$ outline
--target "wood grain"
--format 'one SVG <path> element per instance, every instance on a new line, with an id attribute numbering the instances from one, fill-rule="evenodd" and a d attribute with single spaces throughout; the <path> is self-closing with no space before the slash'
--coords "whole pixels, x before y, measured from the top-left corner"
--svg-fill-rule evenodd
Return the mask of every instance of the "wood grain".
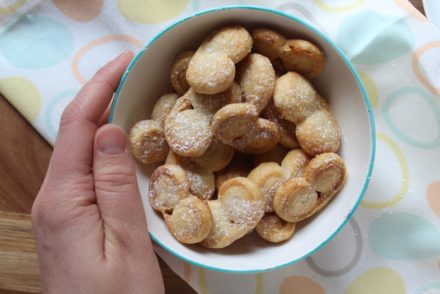
<path id="1" fill-rule="evenodd" d="M 51 154 L 51 147 L 21 116 L 2 96 L 0 99 L 0 169 L 0 210 L 26 213 L 30 213 L 33 200 L 43 180 Z"/>
<path id="2" fill-rule="evenodd" d="M 410 0 L 411 4 L 418 10 L 422 13 L 425 14 L 423 6 L 423 2 L 422 1 L 424 0 Z"/>
<path id="3" fill-rule="evenodd" d="M 0 95 L 0 157 L 0 294 L 16 294 L 35 293 L 39 291 L 40 285 L 34 243 L 30 228 L 30 219 L 29 215 L 33 200 L 43 180 L 52 151 L 50 146 L 21 116 L 4 98 Z M 161 260 L 160 262 L 167 293 L 180 293 L 185 294 L 196 293 Z M 424 14 L 422 0 L 411 0 L 410 2 L 420 11 Z M 8 212 L 20 212 L 18 213 L 6 213 Z"/>
<path id="4" fill-rule="evenodd" d="M 21 291 L 29 293 L 41 293 L 41 288 L 36 254 L 35 251 L 35 242 L 32 233 L 30 215 L 26 214 L 0 211 L 0 288 L 16 291 Z"/>

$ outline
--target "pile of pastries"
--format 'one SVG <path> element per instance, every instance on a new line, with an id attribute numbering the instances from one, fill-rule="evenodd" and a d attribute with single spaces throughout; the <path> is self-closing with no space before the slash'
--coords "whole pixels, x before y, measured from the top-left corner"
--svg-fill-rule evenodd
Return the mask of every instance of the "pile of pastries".
<path id="1" fill-rule="evenodd" d="M 136 159 L 145 164 L 163 164 L 156 168 L 149 180 L 149 199 L 153 208 L 161 213 L 171 233 L 178 241 L 188 244 L 199 243 L 209 248 L 223 248 L 255 230 L 260 237 L 271 242 L 281 242 L 291 238 L 298 222 L 310 217 L 325 207 L 344 185 L 346 174 L 344 161 L 337 153 L 341 142 L 339 126 L 325 99 L 319 95 L 310 80 L 319 75 L 325 64 L 324 54 L 317 46 L 306 40 L 288 39 L 276 32 L 263 28 L 248 32 L 243 26 L 233 25 L 219 28 L 207 36 L 195 51 L 185 51 L 178 55 L 171 68 L 170 80 L 175 92 L 162 95 L 154 105 L 150 119 L 137 122 L 130 131 L 130 147 Z"/>

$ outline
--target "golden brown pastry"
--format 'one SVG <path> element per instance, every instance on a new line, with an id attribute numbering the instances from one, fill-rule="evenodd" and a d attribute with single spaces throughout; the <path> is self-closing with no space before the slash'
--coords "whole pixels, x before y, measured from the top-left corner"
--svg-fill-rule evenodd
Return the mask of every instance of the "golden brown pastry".
<path id="1" fill-rule="evenodd" d="M 214 134 L 221 142 L 228 145 L 232 145 L 234 140 L 244 135 L 252 130 L 256 124 L 258 117 L 258 113 L 254 105 L 247 103 L 233 103 L 225 106 L 218 111 L 217 111 L 211 121 L 211 127 Z"/>
<path id="2" fill-rule="evenodd" d="M 174 237 L 180 242 L 188 244 L 192 244 L 200 242 L 208 236 L 212 227 L 212 219 L 211 212 L 206 202 L 194 196 L 188 196 L 180 201 L 174 208 L 171 214 L 164 213 L 163 215 L 168 228 Z"/>
<path id="3" fill-rule="evenodd" d="M 272 242 L 276 243 L 284 241 L 290 239 L 293 235 L 295 231 L 296 225 L 295 223 L 290 223 L 285 221 L 279 217 L 275 214 L 266 214 L 258 224 L 255 229 L 255 230 L 262 239 Z"/>
<path id="4" fill-rule="evenodd" d="M 242 136 L 233 140 L 232 146 L 236 149 L 242 152 L 252 154 L 257 154 L 266 152 L 274 148 L 279 141 L 280 137 L 278 126 L 274 123 L 266 119 L 258 118 L 256 124 L 250 131 L 246 133 Z"/>
<path id="5" fill-rule="evenodd" d="M 209 125 L 209 118 L 191 108 L 192 106 L 191 100 L 185 97 L 181 97 L 177 101 L 173 108 L 167 117 L 165 123 L 165 136 L 171 150 L 178 155 L 188 157 L 196 157 L 202 155 L 209 147 L 213 138 L 213 134 Z"/>
<path id="6" fill-rule="evenodd" d="M 280 186 L 286 179 L 286 171 L 275 162 L 264 162 L 256 167 L 249 173 L 248 178 L 256 184 L 265 201 L 265 212 L 273 212 L 273 201 L 275 194 Z"/>
<path id="7" fill-rule="evenodd" d="M 184 170 L 180 166 L 171 164 L 166 164 L 156 168 L 156 169 L 151 176 L 149 182 L 149 197 L 152 207 L 156 210 L 163 212 L 171 212 L 181 199 L 188 197 L 189 193 L 189 184 Z"/>
<path id="8" fill-rule="evenodd" d="M 277 215 L 287 222 L 298 222 L 308 217 L 315 207 L 318 199 L 318 195 L 316 191 L 312 189 L 311 184 L 304 180 L 304 178 L 298 177 L 296 178 L 292 178 L 281 185 L 274 196 L 273 208 Z"/>
<path id="9" fill-rule="evenodd" d="M 319 75 L 323 69 L 325 65 L 325 60 L 323 52 L 315 45 L 311 42 L 304 40 L 297 39 L 293 40 L 287 40 L 285 44 L 281 48 L 281 59 L 284 66 L 287 70 L 291 71 L 295 71 L 303 74 L 309 78 L 313 78 Z"/>
<path id="10" fill-rule="evenodd" d="M 194 51 L 189 50 L 180 53 L 176 58 L 171 68 L 170 73 L 170 79 L 171 83 L 177 94 L 182 95 L 190 88 L 186 79 L 186 72 L 191 59 L 194 54 Z"/>
<path id="11" fill-rule="evenodd" d="M 259 113 L 265 108 L 272 96 L 275 85 L 275 72 L 270 61 L 267 57 L 256 53 L 252 53 L 245 58 L 239 65 L 238 70 L 238 78 L 244 102 L 249 103 L 254 105 Z"/>
<path id="12" fill-rule="evenodd" d="M 190 193 L 198 197 L 203 200 L 211 199 L 215 191 L 215 177 L 213 173 L 205 168 L 194 163 L 191 158 L 185 158 L 177 155 L 170 151 L 168 155 L 166 160 L 166 164 L 175 164 L 180 166 L 184 170 L 189 183 L 189 189 Z"/>
<path id="13" fill-rule="evenodd" d="M 325 65 L 325 60 L 323 52 L 315 45 L 309 41 L 298 39 L 292 39 L 288 40 L 280 34 L 268 29 L 262 28 L 253 31 L 252 36 L 254 43 L 254 51 L 266 56 L 276 65 L 278 70 L 285 71 L 294 71 L 302 74 L 310 78 L 312 78 L 320 74 Z"/>
<path id="14" fill-rule="evenodd" d="M 326 110 L 318 110 L 308 117 L 300 124 L 297 125 L 296 134 L 298 141 L 302 149 L 308 154 L 312 156 L 322 153 L 329 152 L 336 152 L 340 146 L 341 137 L 339 127 L 332 113 Z"/>
<path id="15" fill-rule="evenodd" d="M 304 170 L 310 159 L 308 155 L 303 152 L 300 148 L 299 148 L 289 151 L 282 161 L 281 165 L 285 170 L 287 173 L 289 177 L 302 177 L 304 173 Z"/>
<path id="16" fill-rule="evenodd" d="M 164 129 L 165 121 L 165 120 L 167 116 L 172 109 L 174 105 L 178 98 L 178 95 L 175 93 L 167 93 L 169 94 L 165 94 L 158 99 L 153 107 L 152 113 L 151 115 L 151 119 L 156 121 L 159 122 L 160 126 Z"/>
<path id="17" fill-rule="evenodd" d="M 214 194 L 215 190 L 215 178 L 214 174 L 210 171 L 198 166 L 193 166 L 191 169 L 185 170 L 190 186 L 190 192 L 194 195 L 198 197 L 203 200 L 207 200 L 212 198 Z"/>
<path id="18" fill-rule="evenodd" d="M 197 92 L 203 94 L 214 94 L 222 92 L 229 88 L 234 80 L 235 76 L 235 66 L 233 61 L 226 55 L 222 53 L 213 52 L 209 54 L 201 53 L 196 52 L 189 65 L 186 73 L 186 77 L 189 85 Z"/>
<path id="19" fill-rule="evenodd" d="M 307 165 L 304 173 L 304 177 L 308 182 L 312 184 L 312 187 L 315 191 L 323 193 L 332 192 L 339 189 L 343 184 L 345 180 L 346 174 L 346 170 L 344 162 L 342 158 L 338 154 L 332 153 L 324 153 L 318 155 L 311 160 Z"/>
<path id="20" fill-rule="evenodd" d="M 151 120 L 144 120 L 139 122 L 134 125 L 130 132 L 129 139 L 129 143 L 132 153 L 139 161 L 143 163 L 148 164 L 156 163 L 164 161 L 169 150 L 169 147 L 166 140 L 164 131 L 158 122 Z"/>
<path id="21" fill-rule="evenodd" d="M 230 87 L 235 77 L 235 64 L 242 60 L 250 51 L 252 47 L 252 39 L 247 30 L 240 26 L 225 26 L 215 31 L 204 40 L 192 58 L 188 66 L 186 73 L 186 78 L 189 84 L 197 93 L 206 94 L 215 94 L 224 91 Z"/>
<path id="22" fill-rule="evenodd" d="M 231 244 L 238 239 L 242 237 L 255 227 L 264 215 L 264 200 L 257 187 L 254 183 L 246 178 L 237 177 L 229 180 L 223 183 L 219 190 L 218 199 L 209 201 L 208 204 L 211 210 L 213 221 L 213 226 L 211 231 L 207 238 L 200 243 L 208 248 L 223 248 Z"/>
<path id="23" fill-rule="evenodd" d="M 210 118 L 220 109 L 224 106 L 228 104 L 235 103 L 240 103 L 242 102 L 240 86 L 234 81 L 231 86 L 225 91 L 215 94 L 210 95 L 206 94 L 202 94 L 196 93 L 192 88 L 184 95 L 191 98 L 194 109 L 201 113 L 210 117 Z"/>
<path id="24" fill-rule="evenodd" d="M 215 172 L 224 169 L 231 161 L 234 155 L 234 149 L 231 147 L 222 143 L 221 141 L 214 137 L 211 144 L 205 153 L 199 157 L 191 158 L 191 161 L 197 165 L 209 171 Z"/>
<path id="25" fill-rule="evenodd" d="M 274 104 L 272 99 L 261 114 L 262 117 L 276 123 L 279 129 L 280 135 L 280 139 L 279 144 L 289 149 L 297 148 L 299 145 L 296 136 L 296 127 L 294 123 L 289 121 L 282 118 L 281 113 L 277 109 Z"/>
<path id="26" fill-rule="evenodd" d="M 312 156 L 326 152 L 335 152 L 339 149 L 340 143 L 340 131 L 335 119 L 326 101 L 314 90 L 312 86 L 307 80 L 297 73 L 290 72 L 277 79 L 274 95 L 274 102 L 276 107 L 284 118 L 296 124 L 296 137 L 301 148 L 308 154 Z"/>
<path id="27" fill-rule="evenodd" d="M 288 72 L 277 79 L 274 92 L 274 103 L 283 118 L 296 124 L 297 125 L 317 110 L 318 104 L 317 93 L 308 80 L 299 74 L 294 72 Z"/>

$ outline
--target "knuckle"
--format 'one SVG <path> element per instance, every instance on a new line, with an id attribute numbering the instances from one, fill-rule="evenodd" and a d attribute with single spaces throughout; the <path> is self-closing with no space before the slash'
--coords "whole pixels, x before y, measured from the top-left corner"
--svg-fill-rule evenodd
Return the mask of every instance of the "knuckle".
<path id="1" fill-rule="evenodd" d="M 48 201 L 46 197 L 39 195 L 36 200 L 35 200 L 31 210 L 31 215 L 32 223 L 35 228 L 41 227 L 48 228 L 54 228 L 58 227 L 62 225 L 61 219 L 57 216 L 56 209 L 54 209 L 52 203 Z"/>
<path id="2" fill-rule="evenodd" d="M 81 111 L 80 106 L 76 103 L 75 102 L 71 102 L 65 109 L 63 112 L 61 116 L 60 123 L 60 129 L 72 124 L 74 122 L 78 121 L 79 117 L 80 119 Z"/>
<path id="3" fill-rule="evenodd" d="M 116 172 L 113 168 L 108 168 L 100 171 L 96 173 L 94 178 L 95 184 L 95 189 L 102 191 L 121 191 L 136 186 L 137 182 L 135 172 L 132 168 L 120 168 L 120 166 Z"/>

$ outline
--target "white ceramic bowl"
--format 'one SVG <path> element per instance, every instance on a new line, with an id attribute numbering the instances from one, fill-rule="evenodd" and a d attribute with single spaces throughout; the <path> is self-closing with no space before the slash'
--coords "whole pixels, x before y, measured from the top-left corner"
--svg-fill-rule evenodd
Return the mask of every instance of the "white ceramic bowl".
<path id="1" fill-rule="evenodd" d="M 195 48 L 207 34 L 217 27 L 227 24 L 240 24 L 249 29 L 261 27 L 268 27 L 294 38 L 304 38 L 317 44 L 324 51 L 327 63 L 323 72 L 313 83 L 318 90 L 330 103 L 343 133 L 342 147 L 340 153 L 345 160 L 348 172 L 348 178 L 344 188 L 334 200 L 320 213 L 297 231 L 292 239 L 280 244 L 270 244 L 251 234 L 222 250 L 208 249 L 198 245 L 187 246 L 176 241 L 169 232 L 161 216 L 152 209 L 148 200 L 148 180 L 154 168 L 137 166 L 138 179 L 149 227 L 149 232 L 153 240 L 172 254 L 198 266 L 214 270 L 231 272 L 248 273 L 272 270 L 300 261 L 321 248 L 341 230 L 355 210 L 362 198 L 367 187 L 373 164 L 375 145 L 375 131 L 372 113 L 366 92 L 354 67 L 340 49 L 321 33 L 301 20 L 274 10 L 256 7 L 242 7 L 225 7 L 202 12 L 177 22 L 157 35 L 142 52 L 138 54 L 129 66 L 121 82 L 114 99 L 110 121 L 124 128 L 127 132 L 135 122 L 149 117 L 153 104 L 160 95 L 172 89 L 169 83 L 169 69 L 176 55 L 186 49 Z"/>

